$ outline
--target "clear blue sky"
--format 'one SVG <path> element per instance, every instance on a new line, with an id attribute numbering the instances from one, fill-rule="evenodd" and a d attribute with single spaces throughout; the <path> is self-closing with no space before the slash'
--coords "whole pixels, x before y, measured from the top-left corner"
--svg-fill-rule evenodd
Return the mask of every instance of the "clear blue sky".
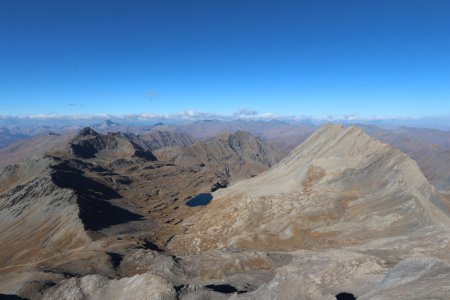
<path id="1" fill-rule="evenodd" d="M 417 116 L 450 114 L 450 0 L 355 0 L 263 1 L 228 0 L 190 1 L 183 0 L 139 1 L 53 1 L 15 0 L 0 2 L 0 115 L 45 114 L 86 114 L 171 113 L 187 109 L 228 114 L 242 108 L 272 113 L 320 116 L 324 115 L 357 114 L 363 116 Z"/>

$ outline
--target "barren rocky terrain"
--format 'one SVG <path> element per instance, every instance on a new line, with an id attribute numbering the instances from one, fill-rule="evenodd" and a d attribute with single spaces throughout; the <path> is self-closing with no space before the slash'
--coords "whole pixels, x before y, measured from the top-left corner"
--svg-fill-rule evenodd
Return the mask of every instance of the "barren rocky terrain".
<path id="1" fill-rule="evenodd" d="M 7 147 L 8 158 L 0 176 L 0 293 L 31 299 L 335 299 L 339 293 L 349 293 L 361 299 L 450 299 L 450 201 L 423 174 L 419 164 L 403 152 L 368 135 L 361 128 L 329 124 L 311 134 L 306 130 L 301 134 L 283 133 L 287 138 L 291 134 L 306 140 L 286 155 L 289 143 L 270 144 L 269 129 L 261 127 L 265 135 L 241 131 L 222 133 L 219 124 L 211 132 L 189 135 L 178 130 L 168 131 L 153 130 L 138 134 L 127 132 L 105 133 L 86 127 L 76 134 L 50 135 L 43 141 L 38 138 Z M 285 124 L 270 125 L 274 140 L 281 137 Z M 203 195 L 207 200 L 196 202 L 197 195 Z"/>

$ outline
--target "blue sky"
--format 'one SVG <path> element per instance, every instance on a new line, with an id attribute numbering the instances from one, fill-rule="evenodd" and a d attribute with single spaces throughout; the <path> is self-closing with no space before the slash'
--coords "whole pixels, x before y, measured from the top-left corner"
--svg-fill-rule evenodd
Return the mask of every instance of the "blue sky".
<path id="1" fill-rule="evenodd" d="M 264 113 L 315 116 L 355 114 L 362 117 L 381 116 L 414 117 L 450 114 L 450 0 L 378 0 L 250 1 L 238 0 L 216 1 L 172 1 L 48 1 L 17 0 L 0 2 L 0 115 L 49 114 L 100 114 L 171 113 L 187 110 L 226 114 L 245 108 Z"/>

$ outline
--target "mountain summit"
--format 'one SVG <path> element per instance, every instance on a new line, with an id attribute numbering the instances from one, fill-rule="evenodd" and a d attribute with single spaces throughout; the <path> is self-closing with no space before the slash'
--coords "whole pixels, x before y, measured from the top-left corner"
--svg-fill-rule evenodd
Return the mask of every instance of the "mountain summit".
<path id="1" fill-rule="evenodd" d="M 69 152 L 75 156 L 87 159 L 92 158 L 97 158 L 109 160 L 118 159 L 140 158 L 148 160 L 156 160 L 156 159 L 150 150 L 142 146 L 143 142 L 135 140 L 138 138 L 135 136 L 129 137 L 124 134 L 116 133 L 100 134 L 88 127 L 87 127 L 80 130 L 79 134 L 73 138 L 69 144 Z"/>
<path id="2" fill-rule="evenodd" d="M 227 189 L 216 192 L 213 200 L 205 210 L 185 221 L 187 234 L 174 239 L 171 246 L 179 251 L 196 252 L 219 248 L 247 248 L 261 250 L 292 250 L 301 248 L 332 247 L 357 244 L 369 239 L 404 235 L 429 225 L 440 224 L 450 224 L 449 204 L 425 178 L 415 162 L 400 151 L 369 136 L 360 128 L 329 124 L 320 129 L 272 169 L 254 178 L 240 182 Z"/>

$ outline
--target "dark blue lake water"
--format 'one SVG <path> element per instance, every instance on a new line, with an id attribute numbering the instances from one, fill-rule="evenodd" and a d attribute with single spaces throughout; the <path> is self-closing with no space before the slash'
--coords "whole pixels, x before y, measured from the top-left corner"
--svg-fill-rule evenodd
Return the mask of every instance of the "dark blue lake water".
<path id="1" fill-rule="evenodd" d="M 187 200 L 186 205 L 191 207 L 200 206 L 204 206 L 208 204 L 213 198 L 211 193 L 203 193 L 191 198 L 188 202 Z"/>

